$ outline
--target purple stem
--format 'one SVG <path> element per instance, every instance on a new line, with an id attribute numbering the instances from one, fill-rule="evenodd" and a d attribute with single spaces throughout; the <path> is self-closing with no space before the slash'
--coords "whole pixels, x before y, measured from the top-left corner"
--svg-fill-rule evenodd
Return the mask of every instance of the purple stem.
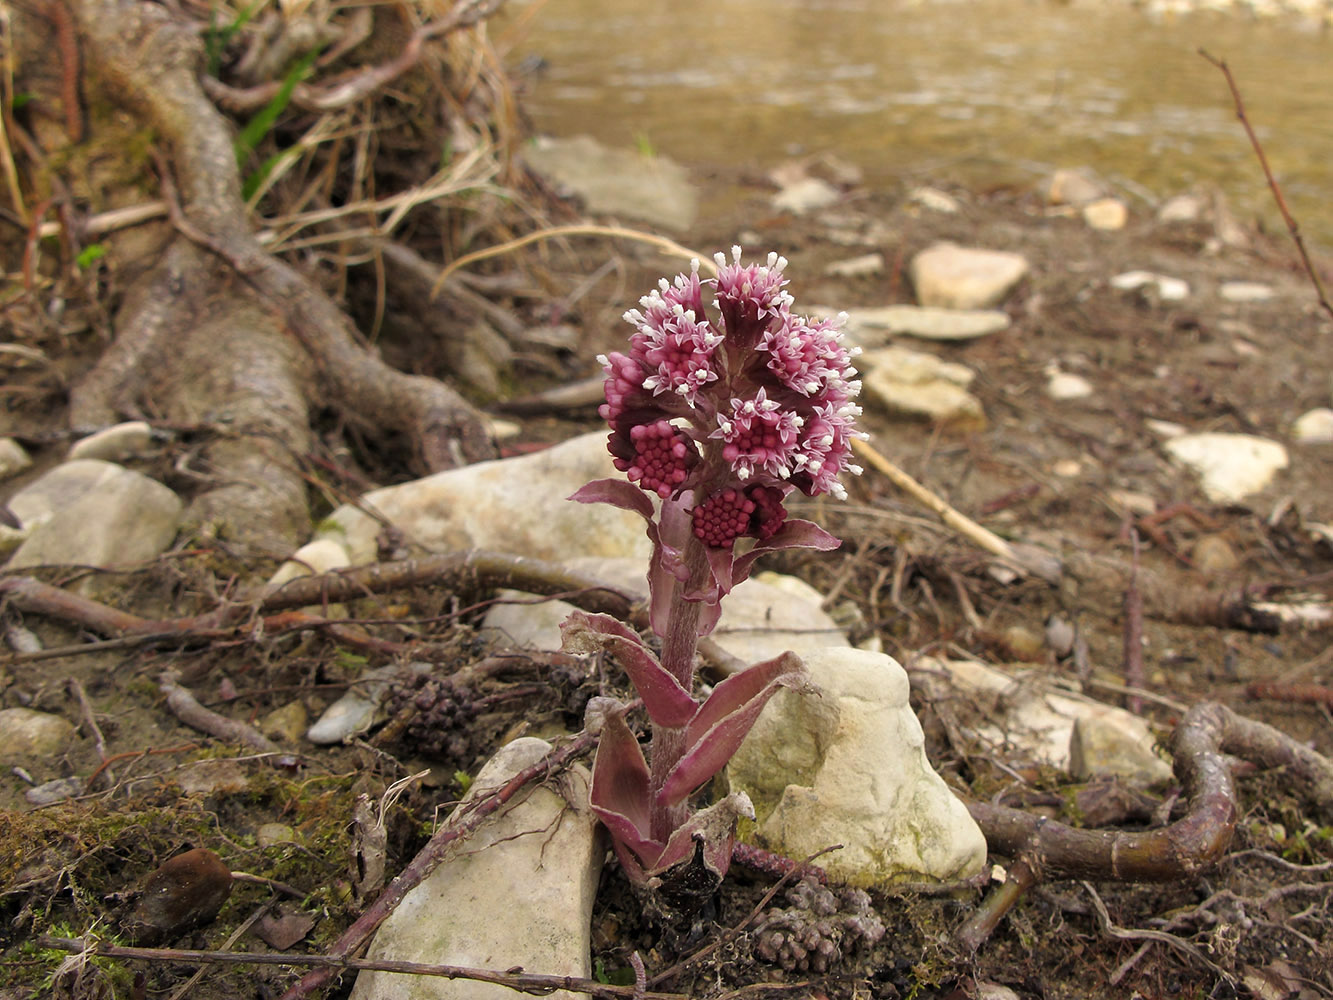
<path id="1" fill-rule="evenodd" d="M 702 606 L 700 602 L 686 600 L 684 594 L 702 586 L 709 571 L 703 544 L 691 534 L 686 543 L 685 561 L 690 571 L 688 583 L 674 581 L 666 633 L 663 637 L 661 662 L 688 691 L 693 689 L 695 657 Z M 650 754 L 650 836 L 662 843 L 688 818 L 688 806 L 684 801 L 671 807 L 661 800 L 660 792 L 670 773 L 687 751 L 685 727 L 674 728 L 653 724 Z"/>

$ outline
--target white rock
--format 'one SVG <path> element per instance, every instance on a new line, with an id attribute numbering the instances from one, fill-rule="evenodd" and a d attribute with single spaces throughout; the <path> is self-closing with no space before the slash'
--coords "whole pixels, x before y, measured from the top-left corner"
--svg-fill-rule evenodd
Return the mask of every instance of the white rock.
<path id="1" fill-rule="evenodd" d="M 1166 439 L 1178 437 L 1187 434 L 1187 428 L 1178 423 L 1157 418 L 1145 418 L 1144 425 L 1147 430 L 1161 438 Z"/>
<path id="2" fill-rule="evenodd" d="M 1077 374 L 1064 372 L 1058 369 L 1048 369 L 1047 374 L 1047 381 L 1046 392 L 1049 397 L 1056 400 L 1072 400 L 1085 398 L 1093 394 L 1094 389 L 1091 383 L 1085 378 Z"/>
<path id="3" fill-rule="evenodd" d="M 32 755 L 44 757 L 53 757 L 64 754 L 75 734 L 75 727 L 63 717 L 22 707 L 0 709 L 0 758 L 21 755 Z"/>
<path id="4" fill-rule="evenodd" d="M 835 262 L 825 267 L 825 273 L 830 276 L 839 277 L 857 277 L 881 274 L 884 270 L 884 260 L 881 253 L 872 253 Z"/>
<path id="5" fill-rule="evenodd" d="M 747 664 L 771 658 L 788 649 L 802 656 L 807 650 L 849 645 L 839 625 L 820 607 L 824 596 L 798 578 L 763 571 L 738 585 L 723 602 L 721 616 L 712 636 L 721 647 Z M 561 642 L 559 625 L 574 607 L 562 601 L 531 602 L 531 596 L 506 592 L 519 599 L 513 603 L 497 603 L 485 614 L 484 626 L 498 631 L 516 645 L 543 650 L 559 650 Z M 635 559 L 576 559 L 565 562 L 570 570 L 586 574 L 631 593 L 646 593 L 646 561 Z"/>
<path id="6" fill-rule="evenodd" d="M 1117 198 L 1102 198 L 1084 205 L 1082 209 L 1082 215 L 1085 222 L 1090 228 L 1102 231 L 1116 231 L 1124 228 L 1128 220 L 1128 207 Z"/>
<path id="7" fill-rule="evenodd" d="M 979 734 L 1020 757 L 1067 771 L 1071 769 L 1071 744 L 1075 722 L 1105 723 L 1127 733 L 1135 733 L 1143 747 L 1151 748 L 1154 740 L 1145 722 L 1124 709 L 1054 691 L 1037 675 L 1017 677 L 991 666 L 970 660 L 941 660 L 923 656 L 916 661 L 918 668 L 944 674 L 958 692 L 990 707 L 993 723 L 979 728 Z M 1154 774 L 1152 781 L 1170 779 L 1170 766 L 1154 756 L 1155 764 L 1139 761 Z"/>
<path id="8" fill-rule="evenodd" d="M 887 335 L 903 334 L 925 339 L 943 341 L 969 340 L 1007 329 L 1011 323 L 1009 316 L 1001 310 L 969 310 L 899 305 L 846 310 L 848 317 L 844 332 L 863 348 L 883 343 Z"/>
<path id="9" fill-rule="evenodd" d="M 1157 213 L 1157 219 L 1163 223 L 1189 223 L 1199 221 L 1203 216 L 1206 206 L 1204 200 L 1196 195 L 1183 194 L 1172 197 L 1162 204 Z"/>
<path id="10" fill-rule="evenodd" d="M 405 668 L 396 664 L 367 671 L 336 701 L 326 709 L 306 733 L 307 740 L 318 745 L 330 745 L 344 742 L 367 731 L 375 722 L 392 680 L 403 673 L 405 669 L 424 671 L 430 669 L 428 664 L 412 663 Z"/>
<path id="11" fill-rule="evenodd" d="M 1219 295 L 1226 301 L 1238 303 L 1252 303 L 1269 301 L 1277 294 L 1272 286 L 1258 282 L 1242 281 L 1222 283 L 1219 288 Z"/>
<path id="12" fill-rule="evenodd" d="M 567 190 L 578 196 L 590 215 L 608 215 L 645 221 L 678 232 L 686 231 L 692 226 L 698 211 L 698 193 L 685 169 L 662 156 L 646 156 L 634 151 L 607 148 L 587 135 L 568 138 L 541 137 L 523 151 L 523 156 L 534 171 L 551 181 L 557 188 Z"/>
<path id="13" fill-rule="evenodd" d="M 27 537 L 8 563 L 9 569 L 48 564 L 62 565 L 77 564 L 107 567 L 132 564 L 152 559 L 164 551 L 174 538 L 184 504 L 168 487 L 144 475 L 107 462 L 81 458 L 56 467 L 10 499 L 9 508 L 23 523 Z"/>
<path id="14" fill-rule="evenodd" d="M 1210 500 L 1221 503 L 1238 502 L 1268 486 L 1277 471 L 1288 466 L 1288 453 L 1280 443 L 1255 436 L 1243 434 L 1210 432 L 1184 435 L 1167 440 L 1163 446 L 1170 456 L 1199 475 L 1204 493 Z"/>
<path id="15" fill-rule="evenodd" d="M 624 477 L 613 467 L 604 432 L 593 432 L 529 455 L 472 465 L 370 492 L 361 499 L 404 533 L 407 541 L 434 553 L 479 548 L 521 554 L 543 560 L 562 561 L 578 555 L 648 557 L 650 549 L 642 517 L 604 504 L 581 504 L 565 499 L 592 479 Z M 325 520 L 317 537 L 333 539 L 344 546 L 353 566 L 376 561 L 380 522 L 348 504 Z"/>
<path id="16" fill-rule="evenodd" d="M 1133 785 L 1146 786 L 1171 780 L 1172 770 L 1169 764 L 1154 752 L 1154 739 L 1146 723 L 1141 719 L 1127 713 L 1123 715 L 1085 715 L 1076 719 L 1071 731 L 1069 771 L 1076 780 L 1085 781 L 1098 776 L 1116 776 Z"/>
<path id="17" fill-rule="evenodd" d="M 771 204 L 774 209 L 781 212 L 789 212 L 799 215 L 804 214 L 836 204 L 841 198 L 841 192 L 828 182 L 816 177 L 806 177 L 786 186 L 771 199 Z"/>
<path id="18" fill-rule="evenodd" d="M 68 453 L 68 459 L 100 459 L 108 461 L 118 461 L 146 451 L 152 445 L 152 430 L 149 424 L 143 421 L 131 421 L 104 428 L 72 444 Z"/>
<path id="19" fill-rule="evenodd" d="M 860 356 L 865 397 L 893 413 L 927 418 L 936 422 L 965 426 L 985 425 L 985 413 L 980 401 L 966 390 L 976 372 L 961 364 L 943 361 L 932 355 L 895 346 L 866 352 Z"/>
<path id="20" fill-rule="evenodd" d="M 916 254 L 910 265 L 910 272 L 919 305 L 961 309 L 982 309 L 996 305 L 1004 299 L 1028 272 L 1029 264 L 1023 256 L 1017 253 L 960 247 L 951 243 L 940 243 Z"/>
<path id="21" fill-rule="evenodd" d="M 1308 411 L 1300 416 L 1292 425 L 1291 433 L 1294 440 L 1305 444 L 1326 443 L 1333 442 L 1333 409 L 1319 407 Z"/>
<path id="22" fill-rule="evenodd" d="M 269 587 L 275 589 L 292 580 L 309 575 L 317 575 L 350 566 L 351 562 L 346 550 L 340 543 L 330 538 L 321 538 L 306 544 L 296 551 L 291 558 L 283 563 L 269 580 Z"/>
<path id="23" fill-rule="evenodd" d="M 835 878 L 861 887 L 927 879 L 952 880 L 980 873 L 986 860 L 986 843 L 963 803 L 954 796 L 926 759 L 922 730 L 908 703 L 908 680 L 902 668 L 889 656 L 855 649 L 836 649 L 804 655 L 820 695 L 779 692 L 768 704 L 725 772 L 732 791 L 747 791 L 756 805 L 758 838 L 770 848 L 791 857 L 803 857 L 837 842 L 845 847 L 822 858 L 820 864 Z"/>
<path id="24" fill-rule="evenodd" d="M 557 783 L 540 784 L 491 816 L 395 908 L 376 933 L 367 956 L 372 959 L 440 963 L 488 969 L 521 968 L 529 972 L 589 978 L 591 916 L 604 850 L 587 804 L 587 773 L 574 767 Z M 507 1000 L 516 994 L 505 987 L 469 981 L 362 971 L 351 993 L 352 1000 Z M 494 788 L 550 751 L 549 743 L 526 737 L 504 746 L 477 776 L 467 799 Z M 566 1000 L 574 1000 L 575 995 L 562 991 L 550 995 Z"/>
<path id="25" fill-rule="evenodd" d="M 1156 293 L 1163 301 L 1179 301 L 1189 297 L 1189 284 L 1182 280 L 1142 270 L 1137 270 L 1116 275 L 1110 279 L 1109 284 L 1117 290 L 1135 290 L 1149 286 L 1156 286 Z"/>
<path id="26" fill-rule="evenodd" d="M 0 479 L 8 478 L 31 466 L 31 459 L 24 448 L 12 438 L 6 437 L 0 437 Z"/>
<path id="27" fill-rule="evenodd" d="M 936 188 L 927 186 L 922 186 L 913 189 L 907 196 L 910 201 L 929 210 L 945 214 L 956 214 L 961 207 L 957 199 L 948 193 Z"/>
<path id="28" fill-rule="evenodd" d="M 1105 186 L 1089 168 L 1078 168 L 1076 169 L 1061 169 L 1054 172 L 1049 183 L 1047 197 L 1049 204 L 1083 205 L 1104 197 L 1106 190 Z"/>
<path id="29" fill-rule="evenodd" d="M 25 801 L 35 806 L 48 806 L 84 794 L 87 788 L 87 778 L 75 776 L 50 780 L 28 789 L 24 794 Z"/>

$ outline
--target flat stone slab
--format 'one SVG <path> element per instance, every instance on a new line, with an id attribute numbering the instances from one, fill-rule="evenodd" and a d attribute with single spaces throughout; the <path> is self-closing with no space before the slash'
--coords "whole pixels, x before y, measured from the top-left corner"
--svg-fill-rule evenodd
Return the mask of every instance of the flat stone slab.
<path id="1" fill-rule="evenodd" d="M 1166 440 L 1162 446 L 1172 458 L 1196 473 L 1206 497 L 1214 502 L 1235 503 L 1266 488 L 1277 472 L 1288 465 L 1288 453 L 1280 443 L 1251 435 L 1232 433 L 1209 432 L 1183 435 Z"/>
<path id="2" fill-rule="evenodd" d="M 1021 255 L 1013 252 L 961 247 L 951 242 L 937 244 L 915 255 L 910 263 L 910 274 L 919 305 L 959 309 L 985 309 L 1001 303 L 1029 271 L 1029 262 Z"/>
<path id="3" fill-rule="evenodd" d="M 23 523 L 27 536 L 7 565 L 11 569 L 40 565 L 90 565 L 108 568 L 150 560 L 163 552 L 174 539 L 184 505 L 174 492 L 160 482 L 115 464 L 94 459 L 78 459 L 56 467 L 9 500 L 10 509 Z"/>
<path id="4" fill-rule="evenodd" d="M 369 950 L 368 958 L 505 970 L 520 967 L 528 972 L 585 978 L 590 976 L 591 915 L 605 849 L 587 805 L 588 772 L 575 766 L 557 781 L 535 786 L 492 815 L 403 900 L 378 929 Z M 473 981 L 366 971 L 358 975 L 351 1000 L 509 1000 L 517 994 L 505 987 Z M 525 737 L 504 746 L 479 773 L 465 802 L 500 785 L 549 751 L 548 742 Z M 549 995 L 570 1000 L 579 995 L 561 991 Z"/>
<path id="5" fill-rule="evenodd" d="M 699 195 L 686 169 L 662 156 L 647 156 L 634 151 L 608 148 L 587 135 L 568 138 L 540 137 L 524 150 L 523 155 L 532 169 L 559 188 L 569 191 L 581 199 L 589 214 L 639 220 L 677 232 L 684 232 L 692 226 L 697 215 Z"/>
<path id="6" fill-rule="evenodd" d="M 867 398 L 891 413 L 959 426 L 973 427 L 985 425 L 985 413 L 981 402 L 967 390 L 976 373 L 964 365 L 945 361 L 926 353 L 894 346 L 865 352 L 860 358 L 864 391 Z"/>
<path id="7" fill-rule="evenodd" d="M 592 479 L 624 477 L 612 464 L 605 431 L 592 432 L 529 455 L 475 464 L 370 492 L 361 497 L 361 504 L 375 510 L 403 533 L 406 543 L 434 553 L 482 548 L 562 562 L 574 556 L 636 556 L 646 561 L 651 548 L 641 516 L 603 504 L 582 504 L 565 499 Z M 345 504 L 324 520 L 316 538 L 329 538 L 343 546 L 352 566 L 376 562 L 381 523 L 356 506 Z"/>
<path id="8" fill-rule="evenodd" d="M 807 650 L 850 645 L 841 628 L 822 608 L 823 595 L 798 578 L 765 570 L 740 583 L 723 602 L 721 616 L 711 636 L 727 652 L 748 664 L 772 658 L 787 650 L 802 654 Z M 497 602 L 484 617 L 485 627 L 497 630 L 515 645 L 542 650 L 561 649 L 560 624 L 575 607 L 562 601 L 532 602 L 530 595 L 505 594 L 521 597 L 518 603 Z M 632 593 L 647 593 L 646 559 L 575 559 L 565 562 L 571 570 L 587 574 Z"/>
<path id="9" fill-rule="evenodd" d="M 998 310 L 952 309 L 906 305 L 892 305 L 847 310 L 848 320 L 844 330 L 856 342 L 864 347 L 879 346 L 891 335 L 907 335 L 922 339 L 941 341 L 962 341 L 974 339 L 1007 329 L 1011 324 L 1010 316 Z"/>

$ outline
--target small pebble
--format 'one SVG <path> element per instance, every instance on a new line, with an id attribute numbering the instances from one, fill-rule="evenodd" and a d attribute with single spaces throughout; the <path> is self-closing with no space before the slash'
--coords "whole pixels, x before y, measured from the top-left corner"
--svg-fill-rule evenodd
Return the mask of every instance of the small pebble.
<path id="1" fill-rule="evenodd" d="M 23 447 L 12 438 L 5 437 L 0 439 L 0 479 L 6 478 L 24 470 L 31 465 L 31 459 Z"/>
<path id="2" fill-rule="evenodd" d="M 267 823 L 260 826 L 256 833 L 256 843 L 261 848 L 265 848 L 283 844 L 297 843 L 297 838 L 294 828 L 288 825 L 280 823 Z"/>
<path id="3" fill-rule="evenodd" d="M 115 462 L 148 450 L 152 443 L 152 430 L 149 424 L 143 421 L 131 421 L 105 428 L 74 443 L 68 451 L 68 459 L 98 459 Z"/>
<path id="4" fill-rule="evenodd" d="M 61 754 L 67 749 L 75 734 L 75 727 L 61 716 L 21 707 L 0 710 L 0 757 L 15 755 L 31 755 L 49 757 Z"/>
<path id="5" fill-rule="evenodd" d="M 1238 281 L 1225 283 L 1220 286 L 1219 293 L 1222 298 L 1227 301 L 1241 303 L 1263 302 L 1272 299 L 1276 293 L 1272 287 L 1258 282 Z"/>
<path id="6" fill-rule="evenodd" d="M 1124 228 L 1128 219 L 1128 210 L 1124 203 L 1114 198 L 1103 198 L 1083 206 L 1082 213 L 1085 223 L 1091 228 L 1101 231 L 1116 231 Z"/>
<path id="7" fill-rule="evenodd" d="M 1226 573 L 1238 568 L 1239 560 L 1232 547 L 1223 536 L 1215 534 L 1201 536 L 1194 544 L 1190 553 L 1192 560 L 1199 571 L 1211 575 Z"/>
<path id="8" fill-rule="evenodd" d="M 1292 436 L 1295 441 L 1307 444 L 1326 443 L 1333 442 L 1333 409 L 1319 407 L 1308 411 L 1299 417 L 1292 425 Z"/>
<path id="9" fill-rule="evenodd" d="M 146 879 L 141 897 L 128 921 L 128 931 L 137 943 L 147 945 L 154 944 L 176 937 L 194 927 L 214 919 L 230 895 L 233 879 L 229 869 L 214 852 L 205 848 L 195 848 L 167 860 Z"/>
<path id="10" fill-rule="evenodd" d="M 46 782 L 29 789 L 24 794 L 25 800 L 35 806 L 43 806 L 63 801 L 83 793 L 86 783 L 85 779 L 76 777 L 67 777 Z"/>

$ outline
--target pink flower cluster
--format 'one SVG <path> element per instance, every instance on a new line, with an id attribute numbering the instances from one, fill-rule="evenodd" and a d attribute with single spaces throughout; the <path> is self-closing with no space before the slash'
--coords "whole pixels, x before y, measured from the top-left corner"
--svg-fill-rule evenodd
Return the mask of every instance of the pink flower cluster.
<path id="1" fill-rule="evenodd" d="M 701 281 L 696 260 L 689 273 L 665 280 L 624 317 L 635 327 L 628 353 L 617 352 L 598 358 L 605 370 L 605 402 L 599 411 L 611 426 L 609 447 L 616 465 L 634 483 L 666 500 L 689 492 L 694 535 L 711 548 L 730 548 L 738 537 L 772 538 L 786 518 L 782 502 L 793 488 L 811 496 L 826 494 L 845 499 L 840 473 L 862 471 L 850 461 L 860 383 L 851 362 L 858 350 L 844 347 L 840 328 L 845 317 L 817 322 L 794 314 L 783 273 L 787 260 L 770 253 L 765 264 L 742 264 L 740 247 L 733 247 L 731 260 L 717 254 L 718 278 Z M 704 305 L 705 285 L 713 288 L 713 319 Z"/>

